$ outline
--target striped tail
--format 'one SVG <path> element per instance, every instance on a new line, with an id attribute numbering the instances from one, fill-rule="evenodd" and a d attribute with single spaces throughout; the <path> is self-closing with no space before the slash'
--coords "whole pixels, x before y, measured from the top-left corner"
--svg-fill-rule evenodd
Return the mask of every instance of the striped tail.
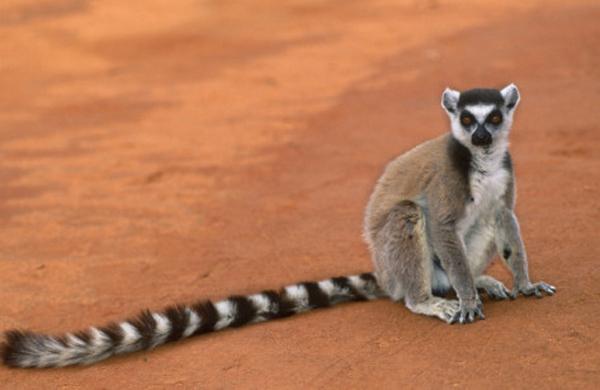
<path id="1" fill-rule="evenodd" d="M 280 318 L 322 307 L 348 301 L 369 300 L 385 296 L 380 290 L 373 273 L 365 273 L 360 275 L 336 277 L 318 282 L 304 282 L 284 287 L 279 292 L 269 291 L 247 296 L 233 296 L 215 303 L 204 301 L 191 305 L 179 305 L 168 308 L 161 312 L 144 311 L 136 318 L 98 328 L 92 326 L 89 330 L 56 337 L 24 331 L 14 330 L 6 332 L 6 339 L 1 348 L 2 359 L 5 365 L 13 367 L 56 367 L 91 364 L 115 355 L 153 348 L 166 343 L 217 330 Z"/>

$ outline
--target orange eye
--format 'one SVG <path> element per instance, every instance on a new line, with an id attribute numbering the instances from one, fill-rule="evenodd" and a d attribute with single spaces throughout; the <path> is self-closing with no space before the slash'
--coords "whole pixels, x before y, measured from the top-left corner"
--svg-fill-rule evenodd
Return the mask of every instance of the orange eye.
<path id="1" fill-rule="evenodd" d="M 490 122 L 495 125 L 499 125 L 502 121 L 502 117 L 500 115 L 496 114 L 490 118 Z"/>
<path id="2" fill-rule="evenodd" d="M 467 115 L 461 117 L 461 124 L 464 126 L 470 126 L 473 122 L 473 120 L 471 116 Z"/>

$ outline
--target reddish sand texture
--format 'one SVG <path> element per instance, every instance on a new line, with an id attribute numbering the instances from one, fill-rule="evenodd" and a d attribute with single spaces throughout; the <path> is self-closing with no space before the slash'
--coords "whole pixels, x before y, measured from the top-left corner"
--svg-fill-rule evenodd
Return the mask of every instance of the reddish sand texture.
<path id="1" fill-rule="evenodd" d="M 292 282 L 371 270 L 370 257 L 361 238 L 362 212 L 373 185 L 386 162 L 406 149 L 446 131 L 448 122 L 439 104 L 443 87 L 501 86 L 515 81 L 523 96 L 511 137 L 518 183 L 518 213 L 529 254 L 531 277 L 557 285 L 558 294 L 550 298 L 483 303 L 487 319 L 468 326 L 450 326 L 387 301 L 350 304 L 278 321 L 209 335 L 82 368 L 31 370 L 0 369 L 0 386 L 7 389 L 70 388 L 388 388 L 598 388 L 600 384 L 600 201 L 600 7 L 597 1 L 478 1 L 465 4 L 439 0 L 373 1 L 167 1 L 3 0 L 0 4 L 0 276 L 0 331 L 16 327 L 58 333 L 117 320 L 146 308 L 274 288 Z M 511 275 L 498 264 L 489 271 L 509 284 Z"/>

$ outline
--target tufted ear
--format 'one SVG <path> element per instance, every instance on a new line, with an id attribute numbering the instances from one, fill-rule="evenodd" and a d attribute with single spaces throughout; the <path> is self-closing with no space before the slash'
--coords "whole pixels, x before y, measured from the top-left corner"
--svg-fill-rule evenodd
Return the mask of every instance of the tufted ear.
<path id="1" fill-rule="evenodd" d="M 460 96 L 460 92 L 453 90 L 447 87 L 442 94 L 441 104 L 448 114 L 449 115 L 455 114 L 457 110 L 457 106 Z"/>
<path id="2" fill-rule="evenodd" d="M 500 91 L 500 92 L 504 99 L 507 108 L 510 112 L 517 106 L 520 100 L 520 94 L 518 89 L 515 84 L 511 83 Z"/>

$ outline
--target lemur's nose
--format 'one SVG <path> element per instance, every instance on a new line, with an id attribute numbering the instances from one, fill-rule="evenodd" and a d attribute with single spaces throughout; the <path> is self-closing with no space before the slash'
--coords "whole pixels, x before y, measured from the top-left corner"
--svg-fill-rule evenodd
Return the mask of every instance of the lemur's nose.
<path id="1" fill-rule="evenodd" d="M 473 133 L 472 138 L 472 144 L 476 146 L 485 146 L 490 145 L 492 141 L 492 137 L 490 133 L 482 126 L 478 126 L 477 130 Z"/>

